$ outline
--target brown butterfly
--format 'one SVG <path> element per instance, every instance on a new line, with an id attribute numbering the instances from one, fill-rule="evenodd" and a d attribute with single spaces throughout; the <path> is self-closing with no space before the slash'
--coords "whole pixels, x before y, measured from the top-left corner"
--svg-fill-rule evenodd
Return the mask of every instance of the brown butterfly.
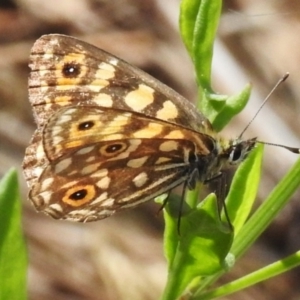
<path id="1" fill-rule="evenodd" d="M 89 44 L 68 36 L 55 34 L 43 36 L 36 41 L 31 51 L 30 62 L 29 95 L 35 118 L 37 129 L 26 152 L 23 165 L 25 177 L 30 188 L 29 197 L 38 211 L 42 211 L 54 218 L 85 222 L 106 218 L 121 209 L 132 207 L 169 191 L 182 183 L 189 189 L 193 189 L 198 181 L 205 183 L 217 177 L 224 168 L 242 161 L 256 144 L 256 138 L 244 141 L 222 139 L 213 130 L 208 120 L 187 100 L 168 87 L 137 68 L 110 54 Z"/>

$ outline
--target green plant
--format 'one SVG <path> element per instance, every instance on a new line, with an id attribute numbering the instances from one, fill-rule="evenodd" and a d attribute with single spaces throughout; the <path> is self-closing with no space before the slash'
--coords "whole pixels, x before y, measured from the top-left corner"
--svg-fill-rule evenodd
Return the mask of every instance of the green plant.
<path id="1" fill-rule="evenodd" d="M 27 299 L 26 277 L 27 271 L 27 253 L 22 231 L 21 222 L 21 203 L 19 195 L 17 178 L 17 174 L 15 170 L 11 170 L 4 176 L 0 182 L 0 221 L 1 219 L 0 233 L 0 299 L 16 299 L 20 300 Z"/>
<path id="2" fill-rule="evenodd" d="M 186 299 L 211 299 L 229 294 L 286 271 L 300 264 L 300 252 L 246 276 L 236 281 L 212 290 L 208 290 L 210 285 L 233 266 L 235 260 L 245 252 L 272 221 L 288 201 L 300 184 L 300 159 L 254 214 L 248 219 L 254 201 L 256 197 L 259 182 L 263 147 L 259 145 L 239 167 L 232 182 L 230 191 L 226 200 L 226 205 L 230 218 L 235 230 L 231 231 L 219 219 L 214 195 L 211 195 L 199 204 L 198 199 L 198 189 L 187 193 L 186 201 L 190 208 L 189 212 L 184 212 L 181 217 L 180 234 L 178 236 L 177 225 L 176 201 L 169 201 L 164 213 L 166 224 L 164 242 L 165 254 L 168 262 L 169 274 L 167 283 L 162 300 L 175 300 L 185 293 Z M 222 0 L 181 0 L 180 25 L 181 35 L 194 64 L 199 91 L 199 100 L 198 107 L 210 120 L 215 130 L 219 131 L 237 114 L 245 107 L 250 95 L 250 85 L 246 86 L 238 95 L 230 96 L 216 94 L 211 87 L 211 64 L 213 52 L 213 43 L 216 32 L 221 10 Z"/>

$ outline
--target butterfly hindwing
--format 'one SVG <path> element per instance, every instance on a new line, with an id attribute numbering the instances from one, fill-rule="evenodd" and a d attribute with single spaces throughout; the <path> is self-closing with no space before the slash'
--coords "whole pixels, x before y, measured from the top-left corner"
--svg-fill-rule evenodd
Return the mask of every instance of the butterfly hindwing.
<path id="1" fill-rule="evenodd" d="M 154 139 L 125 139 L 99 142 L 93 145 L 83 147 L 56 160 L 47 166 L 30 192 L 30 197 L 38 210 L 42 210 L 56 218 L 71 219 L 76 215 L 76 221 L 92 221 L 106 217 L 112 214 L 117 210 L 133 206 L 166 192 L 185 181 L 189 175 L 189 157 L 195 151 L 193 143 L 187 140 L 169 140 L 152 138 Z"/>

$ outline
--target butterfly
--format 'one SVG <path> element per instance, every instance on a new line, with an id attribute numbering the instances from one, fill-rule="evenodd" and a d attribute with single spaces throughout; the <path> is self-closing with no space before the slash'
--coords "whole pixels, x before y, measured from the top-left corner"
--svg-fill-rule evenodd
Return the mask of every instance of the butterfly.
<path id="1" fill-rule="evenodd" d="M 83 222 L 89 222 L 108 217 L 121 209 L 133 207 L 165 193 L 182 184 L 189 189 L 194 189 L 198 182 L 206 183 L 218 177 L 224 169 L 243 160 L 257 143 L 255 138 L 243 141 L 239 139 L 226 140 L 221 137 L 214 131 L 209 121 L 197 110 L 193 104 L 165 85 L 144 72 L 120 59 L 98 48 L 72 37 L 57 34 L 43 35 L 33 45 L 30 56 L 29 97 L 37 128 L 26 151 L 23 164 L 24 174 L 30 190 L 29 198 L 38 211 L 42 211 L 54 218 Z"/>

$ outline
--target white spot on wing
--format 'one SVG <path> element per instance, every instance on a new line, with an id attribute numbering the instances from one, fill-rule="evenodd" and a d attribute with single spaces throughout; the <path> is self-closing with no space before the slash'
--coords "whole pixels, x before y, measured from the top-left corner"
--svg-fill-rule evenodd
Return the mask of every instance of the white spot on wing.
<path id="1" fill-rule="evenodd" d="M 61 212 L 63 211 L 62 206 L 56 203 L 54 204 L 48 205 L 50 206 L 47 208 L 51 209 L 48 211 L 52 211 L 51 210 L 56 212 Z M 47 209 L 45 209 L 45 212 L 49 210 Z"/>
<path id="2" fill-rule="evenodd" d="M 112 107 L 113 103 L 113 101 L 110 95 L 104 93 L 100 93 L 92 99 L 92 102 L 94 102 L 100 106 L 108 107 Z"/>
<path id="3" fill-rule="evenodd" d="M 95 172 L 99 167 L 100 164 L 98 163 L 94 163 L 96 164 L 91 164 L 84 167 L 80 172 L 80 174 L 84 176 Z"/>
<path id="4" fill-rule="evenodd" d="M 175 150 L 179 149 L 178 148 L 178 143 L 179 142 L 175 141 L 169 140 L 171 141 L 166 141 L 160 144 L 162 145 L 159 146 L 159 150 L 165 152 L 169 152 Z"/>
<path id="5" fill-rule="evenodd" d="M 91 147 L 86 147 L 81 149 L 76 152 L 76 155 L 83 155 L 88 153 L 92 151 L 95 147 L 96 146 L 89 146 Z"/>
<path id="6" fill-rule="evenodd" d="M 72 162 L 72 158 L 66 158 L 59 162 L 55 165 L 55 173 L 58 174 L 63 171 L 70 166 Z"/>
<path id="7" fill-rule="evenodd" d="M 55 179 L 50 177 L 48 178 L 47 178 L 42 182 L 41 187 L 41 191 L 44 191 L 48 189 L 53 182 L 54 180 Z"/>
<path id="8" fill-rule="evenodd" d="M 148 86 L 143 84 L 140 84 L 138 89 L 135 90 L 128 93 L 125 98 L 125 102 L 132 110 L 136 111 L 140 111 L 142 110 L 154 101 L 154 90 Z"/>
<path id="9" fill-rule="evenodd" d="M 111 65 L 115 65 L 115 67 L 118 63 L 118 60 L 115 58 L 111 58 L 110 57 L 109 62 Z"/>
<path id="10" fill-rule="evenodd" d="M 63 124 L 63 123 L 68 122 L 71 120 L 72 120 L 72 118 L 69 112 L 66 113 L 59 116 L 61 117 L 56 121 L 57 126 L 58 125 Z"/>
<path id="11" fill-rule="evenodd" d="M 104 177 L 96 183 L 96 184 L 99 188 L 104 189 L 104 190 L 108 188 L 111 180 L 110 178 L 106 176 L 107 177 Z"/>
<path id="12" fill-rule="evenodd" d="M 148 156 L 144 156 L 144 157 L 133 159 L 132 159 L 127 162 L 127 166 L 133 168 L 138 168 L 144 165 L 144 164 L 147 160 L 150 157 Z"/>
<path id="13" fill-rule="evenodd" d="M 143 172 L 139 174 L 134 178 L 133 179 L 133 183 L 134 183 L 137 188 L 138 186 L 138 188 L 143 186 L 147 181 L 148 180 L 148 176 L 147 173 Z"/>
<path id="14" fill-rule="evenodd" d="M 163 108 L 157 111 L 156 116 L 159 119 L 167 120 L 176 118 L 178 115 L 178 111 L 175 105 L 169 100 L 168 100 L 163 103 Z"/>

